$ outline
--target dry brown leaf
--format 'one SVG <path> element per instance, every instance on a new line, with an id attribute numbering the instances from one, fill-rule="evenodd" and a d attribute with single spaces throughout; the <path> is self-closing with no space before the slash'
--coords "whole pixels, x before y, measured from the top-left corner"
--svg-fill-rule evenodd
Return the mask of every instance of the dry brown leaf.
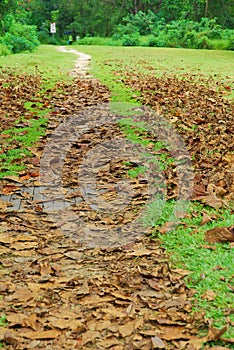
<path id="1" fill-rule="evenodd" d="M 87 332 L 82 334 L 82 346 L 83 346 L 90 342 L 93 342 L 95 339 L 100 337 L 100 333 L 97 331 L 87 331 Z"/>
<path id="2" fill-rule="evenodd" d="M 22 250 L 33 249 L 38 247 L 38 243 L 36 242 L 16 242 L 12 244 L 11 247 L 12 248 L 16 250 Z"/>
<path id="3" fill-rule="evenodd" d="M 225 332 L 226 332 L 228 328 L 229 327 L 225 326 L 221 329 L 213 328 L 214 327 L 209 327 L 209 331 L 207 337 L 206 336 L 207 341 L 220 340 L 220 339 Z"/>
<path id="4" fill-rule="evenodd" d="M 15 291 L 12 296 L 12 298 L 16 300 L 21 302 L 25 302 L 33 298 L 33 294 L 26 286 L 21 288 L 20 288 Z"/>
<path id="5" fill-rule="evenodd" d="M 165 343 L 162 340 L 162 339 L 156 336 L 151 338 L 152 344 L 152 349 L 165 349 L 166 347 Z"/>
<path id="6" fill-rule="evenodd" d="M 203 197 L 203 202 L 210 206 L 211 207 L 216 209 L 220 209 L 223 206 L 224 202 L 223 200 L 218 198 L 215 193 L 210 193 L 212 194 L 207 195 L 209 196 Z"/>
<path id="7" fill-rule="evenodd" d="M 9 313 L 11 314 L 7 314 L 7 320 L 10 326 L 18 325 L 22 325 L 24 320 L 28 317 L 24 314 L 20 313 Z"/>
<path id="8" fill-rule="evenodd" d="M 65 329 L 70 329 L 73 331 L 85 332 L 85 328 L 84 323 L 79 320 L 73 319 L 68 320 L 64 319 L 56 319 L 54 320 L 49 322 L 50 325 L 56 328 L 58 328 L 62 330 Z"/>
<path id="9" fill-rule="evenodd" d="M 214 291 L 210 290 L 208 290 L 201 296 L 205 299 L 211 301 L 215 300 L 215 299 L 217 295 Z"/>
<path id="10" fill-rule="evenodd" d="M 38 329 L 37 320 L 37 315 L 35 314 L 31 314 L 30 316 L 26 317 L 23 321 L 22 325 L 25 327 L 27 327 L 31 328 L 36 331 Z"/>
<path id="11" fill-rule="evenodd" d="M 210 230 L 206 231 L 205 236 L 205 240 L 210 243 L 215 243 L 230 242 L 234 242 L 234 226 L 230 226 L 232 227 L 217 227 Z"/>
<path id="12" fill-rule="evenodd" d="M 21 340 L 20 337 L 15 331 L 11 330 L 8 329 L 4 327 L 0 327 L 0 340 L 2 340 L 9 344 L 18 344 L 20 341 Z"/>
<path id="13" fill-rule="evenodd" d="M 81 254 L 80 252 L 75 250 L 76 251 L 69 251 L 63 254 L 65 255 L 65 256 L 71 259 L 78 260 L 82 259 L 81 258 Z"/>
<path id="14" fill-rule="evenodd" d="M 158 231 L 162 234 L 166 234 L 166 233 L 171 231 L 175 227 L 175 223 L 173 222 L 168 222 L 162 226 L 158 228 Z"/>
<path id="15" fill-rule="evenodd" d="M 119 334 L 120 332 L 121 336 L 125 338 L 125 337 L 129 336 L 134 332 L 136 325 L 136 321 L 134 320 L 132 321 L 130 321 L 124 324 L 119 326 L 118 328 L 119 330 Z"/>
<path id="16" fill-rule="evenodd" d="M 14 242 L 14 238 L 9 235 L 10 234 L 4 233 L 0 233 L 0 242 L 6 244 L 12 244 Z"/>
<path id="17" fill-rule="evenodd" d="M 31 331 L 21 332 L 22 337 L 32 339 L 54 339 L 58 337 L 61 333 L 60 331 L 56 330 L 46 330 L 42 331 Z"/>
<path id="18" fill-rule="evenodd" d="M 159 329 L 160 331 L 160 338 L 161 338 L 165 340 L 169 340 L 184 339 L 191 339 L 191 335 L 190 334 L 186 334 L 186 329 L 185 331 L 184 327 L 176 327 L 178 326 L 172 327 L 174 326 L 162 327 L 160 325 Z"/>
<path id="19" fill-rule="evenodd" d="M 0 199 L 0 211 L 4 213 L 5 212 L 7 212 L 9 206 L 12 206 L 12 203 L 7 202 L 3 201 Z"/>
<path id="20" fill-rule="evenodd" d="M 11 194 L 20 189 L 20 187 L 13 185 L 7 184 L 7 185 L 2 187 L 2 190 L 3 194 Z"/>
<path id="21" fill-rule="evenodd" d="M 127 256 L 146 256 L 151 255 L 155 252 L 153 250 L 143 249 L 138 249 L 140 250 L 136 250 L 132 252 L 127 253 Z"/>
<path id="22" fill-rule="evenodd" d="M 202 215 L 202 220 L 200 224 L 202 226 L 212 221 L 212 217 L 205 212 L 203 212 Z"/>
<path id="23" fill-rule="evenodd" d="M 78 296 L 85 295 L 90 293 L 90 291 L 87 280 L 86 280 L 76 293 Z"/>
<path id="24" fill-rule="evenodd" d="M 112 347 L 119 344 L 119 340 L 116 337 L 112 336 L 113 337 L 109 337 L 97 343 L 97 345 L 100 349 L 100 347 L 103 349 L 110 349 L 108 348 L 115 349 Z"/>

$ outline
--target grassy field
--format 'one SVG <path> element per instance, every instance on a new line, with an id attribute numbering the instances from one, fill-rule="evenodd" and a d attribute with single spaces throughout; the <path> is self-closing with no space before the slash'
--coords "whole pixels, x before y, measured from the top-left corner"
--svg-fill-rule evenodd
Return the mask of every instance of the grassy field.
<path id="1" fill-rule="evenodd" d="M 4 57 L 0 57 L 0 67 L 3 71 L 3 76 L 5 75 L 4 71 L 8 69 L 21 77 L 16 84 L 20 84 L 23 83 L 25 74 L 29 74 L 41 78 L 41 84 L 39 88 L 38 95 L 46 94 L 46 90 L 53 88 L 56 82 L 63 81 L 69 81 L 72 79 L 68 73 L 74 66 L 74 60 L 77 56 L 73 54 L 65 55 L 52 46 L 45 46 L 41 45 L 34 53 L 23 53 L 15 55 L 9 55 Z M 22 115 L 20 120 L 15 120 L 15 125 L 11 125 L 8 130 L 2 132 L 2 138 L 9 134 L 9 137 L 2 146 L 5 150 L 5 152 L 1 152 L 0 157 L 1 164 L 0 171 L 0 179 L 7 175 L 13 175 L 17 172 L 22 171 L 25 167 L 23 163 L 23 159 L 32 153 L 26 147 L 34 145 L 39 139 L 40 137 L 44 135 L 47 123 L 46 115 L 49 113 L 49 109 L 45 108 L 41 108 L 43 101 L 34 104 L 25 100 L 24 103 L 25 110 L 37 116 L 37 119 L 28 120 L 25 127 L 18 128 L 17 123 L 24 122 L 25 117 Z M 17 143 L 20 147 L 6 151 L 7 150 L 9 143 Z M 8 84 L 3 82 L 4 85 Z"/>
<path id="2" fill-rule="evenodd" d="M 113 72 L 123 68 L 128 71 L 137 70 L 141 72 L 150 73 L 158 76 L 175 74 L 179 76 L 189 75 L 193 74 L 209 78 L 212 77 L 215 81 L 222 82 L 234 88 L 234 52 L 228 51 L 197 50 L 187 49 L 158 48 L 140 47 L 119 47 L 97 46 L 77 46 L 72 46 L 77 50 L 92 55 L 92 71 L 93 75 L 99 78 L 103 83 L 108 85 L 113 90 L 113 99 L 117 101 L 129 100 L 131 95 L 121 83 L 117 81 L 116 76 L 111 75 Z"/>
<path id="3" fill-rule="evenodd" d="M 227 284 L 221 281 L 232 281 L 234 273 L 234 265 L 229 263 L 234 261 L 234 250 L 230 249 L 228 244 L 218 244 L 213 251 L 202 247 L 206 245 L 204 234 L 206 230 L 219 226 L 230 226 L 234 221 L 233 209 L 216 210 L 193 202 L 190 207 L 190 218 L 183 219 L 181 224 L 176 229 L 165 235 L 155 234 L 156 239 L 160 238 L 166 248 L 172 255 L 172 261 L 178 266 L 192 272 L 187 279 L 187 285 L 195 289 L 196 293 L 197 306 L 193 311 L 203 311 L 208 319 L 212 321 L 214 326 L 220 328 L 226 324 L 225 312 L 234 306 L 233 301 L 233 294 Z M 129 90 L 121 81 L 121 75 L 125 72 L 137 71 L 158 76 L 168 76 L 175 75 L 182 78 L 187 75 L 194 75 L 194 81 L 199 82 L 200 76 L 234 88 L 234 52 L 225 51 L 196 50 L 161 48 L 124 47 L 90 46 L 74 46 L 77 50 L 90 54 L 93 58 L 91 62 L 92 74 L 99 79 L 111 89 L 113 102 L 132 102 L 137 92 Z M 153 231 L 157 233 L 157 227 L 165 223 L 173 209 L 173 202 L 168 202 L 159 221 L 154 220 L 155 207 L 149 208 L 149 213 L 145 220 L 146 225 L 151 226 Z M 217 215 L 217 219 L 211 222 L 201 226 L 202 216 L 205 211 L 209 215 Z M 214 291 L 214 300 L 208 300 L 205 296 L 210 291 Z M 229 337 L 234 337 L 234 331 L 231 326 L 225 335 Z M 234 317 L 232 313 L 229 318 L 234 323 Z M 197 227 L 194 235 L 194 227 Z M 116 71 L 121 72 L 116 75 Z M 230 94 L 231 99 L 234 94 Z M 217 269 L 221 265 L 222 269 Z"/>
<path id="4" fill-rule="evenodd" d="M 11 55 L 0 57 L 0 68 L 4 69 L 7 68 L 11 68 L 15 70 L 15 72 L 22 73 L 26 72 L 29 74 L 39 74 L 45 79 L 49 79 L 50 83 L 52 84 L 56 81 L 63 79 L 70 80 L 68 73 L 74 66 L 74 60 L 76 56 L 75 54 L 64 55 L 64 53 L 58 51 L 56 47 L 52 46 L 42 45 L 32 53 L 22 53 L 15 55 Z"/>
<path id="5" fill-rule="evenodd" d="M 220 244 L 216 246 L 215 250 L 204 248 L 204 233 L 207 229 L 219 226 L 228 226 L 234 223 L 233 209 L 229 208 L 215 210 L 197 203 L 193 203 L 190 208 L 189 218 L 184 219 L 177 229 L 165 235 L 158 236 L 155 232 L 157 227 L 164 224 L 167 220 L 168 215 L 173 207 L 173 203 L 169 202 L 165 209 L 160 222 L 154 222 L 154 207 L 145 219 L 145 224 L 152 227 L 153 236 L 160 239 L 172 255 L 172 262 L 178 266 L 189 270 L 191 273 L 187 279 L 187 285 L 194 288 L 196 292 L 195 296 L 198 302 L 197 306 L 194 310 L 204 311 L 208 320 L 212 321 L 214 326 L 221 327 L 227 322 L 227 318 L 234 324 L 234 316 L 231 312 L 227 317 L 227 310 L 234 310 L 233 297 L 233 292 L 228 286 L 234 277 L 234 250 L 230 248 L 229 244 Z M 75 46 L 71 47 L 92 56 L 92 74 L 109 87 L 112 92 L 112 101 L 129 102 L 134 100 L 134 92 L 127 88 L 120 80 L 121 73 L 113 75 L 115 71 L 127 71 L 136 70 L 146 73 L 160 76 L 175 74 L 180 77 L 195 74 L 194 80 L 199 80 L 199 76 L 211 78 L 218 82 L 222 82 L 229 86 L 234 87 L 234 52 L 221 51 L 151 48 L 136 47 L 132 48 L 121 47 Z M 44 78 L 52 83 L 61 79 L 71 79 L 67 74 L 73 67 L 76 56 L 58 52 L 54 46 L 41 46 L 35 53 L 14 55 L 0 58 L 0 65 L 4 68 L 9 67 L 21 72 L 35 73 L 40 72 Z M 204 211 L 209 215 L 215 214 L 218 218 L 202 226 L 200 225 Z M 204 297 L 208 291 L 213 291 L 213 301 Z M 225 337 L 234 337 L 234 330 L 230 327 Z M 193 233 L 196 227 L 196 234 Z"/>

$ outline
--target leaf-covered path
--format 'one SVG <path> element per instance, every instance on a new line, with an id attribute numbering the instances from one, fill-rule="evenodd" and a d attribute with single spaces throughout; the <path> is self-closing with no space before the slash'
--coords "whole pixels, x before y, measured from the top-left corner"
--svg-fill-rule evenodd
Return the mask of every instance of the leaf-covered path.
<path id="1" fill-rule="evenodd" d="M 1 182 L 0 246 L 1 278 L 0 284 L 1 302 L 1 310 L 6 316 L 7 324 L 0 328 L 0 338 L 7 349 L 110 349 L 114 350 L 147 349 L 182 349 L 193 350 L 200 349 L 203 341 L 221 338 L 222 333 L 210 327 L 208 336 L 202 338 L 197 335 L 209 329 L 202 315 L 192 313 L 192 301 L 193 291 L 186 288 L 184 281 L 187 271 L 171 268 L 167 254 L 157 241 L 144 236 L 135 241 L 116 248 L 89 248 L 69 235 L 71 223 L 61 220 L 59 224 L 54 222 L 45 209 L 44 203 L 38 196 L 40 159 L 48 139 L 58 125 L 84 107 L 94 106 L 109 102 L 109 91 L 98 82 L 90 78 L 78 77 L 71 83 L 61 83 L 39 95 L 40 81 L 32 77 L 24 78 L 5 72 L 9 85 L 2 84 L 1 94 L 4 101 L 2 108 L 3 115 L 8 115 L 1 123 L 1 128 L 9 128 L 19 118 L 18 111 L 30 117 L 37 118 L 34 112 L 25 110 L 25 101 L 42 104 L 40 108 L 50 108 L 49 119 L 46 135 L 42 136 L 36 146 L 28 147 L 34 156 L 25 158 L 26 168 L 19 176 L 7 176 Z M 144 186 L 138 178 L 131 181 L 135 189 L 135 207 L 130 207 L 123 217 L 102 218 L 86 204 L 78 187 L 76 168 L 78 163 L 93 146 L 104 140 L 111 140 L 114 136 L 123 134 L 118 125 L 100 127 L 96 133 L 87 132 L 79 142 L 74 143 L 65 163 L 63 176 L 64 194 L 75 212 L 82 212 L 89 222 L 99 222 L 103 225 L 117 225 L 121 222 L 127 222 L 133 218 L 138 207 L 145 203 Z M 115 163 L 101 174 L 101 178 L 105 196 L 109 200 L 115 197 L 113 186 L 123 172 L 127 172 L 127 165 Z M 6 137 L 3 141 L 3 146 L 13 149 L 18 147 L 17 142 L 9 144 Z M 20 128 L 26 121 L 17 123 Z M 54 164 L 50 164 L 52 172 Z M 12 100 L 12 95 L 17 97 Z"/>

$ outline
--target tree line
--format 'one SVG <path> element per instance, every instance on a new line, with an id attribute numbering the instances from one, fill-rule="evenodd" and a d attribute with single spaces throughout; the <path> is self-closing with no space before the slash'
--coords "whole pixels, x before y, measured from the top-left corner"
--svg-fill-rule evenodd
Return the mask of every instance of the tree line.
<path id="1" fill-rule="evenodd" d="M 30 39 L 30 35 L 34 38 L 36 31 L 39 35 L 39 39 L 43 42 L 51 38 L 50 31 L 50 23 L 55 21 L 57 30 L 56 38 L 64 38 L 69 34 L 75 38 L 78 34 L 81 38 L 89 36 L 94 36 L 109 37 L 121 32 L 119 28 L 127 25 L 138 18 L 146 16 L 146 21 L 153 21 L 151 28 L 155 22 L 160 23 L 169 24 L 175 21 L 187 21 L 200 22 L 203 18 L 214 19 L 216 24 L 223 28 L 234 29 L 234 0 L 85 0 L 0 0 L 0 36 L 4 38 L 9 32 L 10 34 L 8 41 L 12 45 L 14 33 L 28 31 L 28 39 Z M 31 31 L 30 29 L 23 26 L 31 26 Z M 139 32 L 142 32 L 142 28 L 138 28 Z M 4 42 L 0 39 L 0 44 Z"/>

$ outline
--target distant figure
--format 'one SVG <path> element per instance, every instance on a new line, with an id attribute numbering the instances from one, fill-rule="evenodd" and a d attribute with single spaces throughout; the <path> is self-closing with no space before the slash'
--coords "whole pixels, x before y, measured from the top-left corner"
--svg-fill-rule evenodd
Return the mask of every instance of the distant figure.
<path id="1" fill-rule="evenodd" d="M 69 40 L 68 38 L 69 45 L 72 45 L 73 39 L 72 35 L 69 35 Z"/>
<path id="2" fill-rule="evenodd" d="M 80 36 L 78 34 L 76 37 L 76 38 L 77 43 L 80 39 Z"/>

